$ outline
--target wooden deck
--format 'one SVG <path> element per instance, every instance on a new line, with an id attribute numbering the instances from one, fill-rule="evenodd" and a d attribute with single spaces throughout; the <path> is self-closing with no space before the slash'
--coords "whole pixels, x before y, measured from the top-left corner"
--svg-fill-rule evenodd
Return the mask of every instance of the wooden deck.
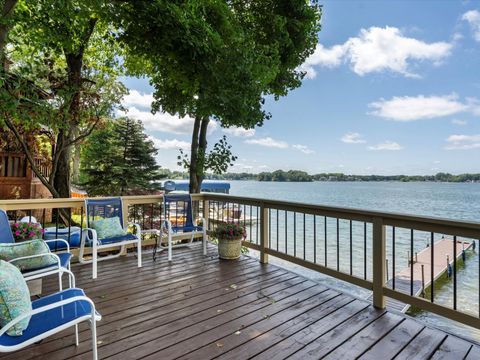
<path id="1" fill-rule="evenodd" d="M 273 265 L 262 265 L 257 260 L 247 257 L 231 262 L 218 260 L 215 247 L 211 246 L 207 257 L 202 256 L 200 247 L 174 251 L 174 262 L 169 266 L 164 253 L 153 263 L 150 253 L 144 254 L 144 268 L 136 269 L 134 256 L 100 263 L 98 280 L 91 280 L 91 267 L 75 265 L 73 269 L 77 277 L 77 286 L 83 288 L 94 301 L 103 318 L 98 324 L 99 355 L 101 359 L 250 359 L 357 359 L 480 359 L 480 348 L 462 339 L 428 327 L 403 314 L 374 309 L 368 302 L 351 297 Z M 74 347 L 73 328 L 18 352 L 1 356 L 0 359 L 91 359 L 90 331 L 85 323 L 81 328 L 80 347 Z M 53 279 L 44 286 L 51 291 L 56 287 Z"/>

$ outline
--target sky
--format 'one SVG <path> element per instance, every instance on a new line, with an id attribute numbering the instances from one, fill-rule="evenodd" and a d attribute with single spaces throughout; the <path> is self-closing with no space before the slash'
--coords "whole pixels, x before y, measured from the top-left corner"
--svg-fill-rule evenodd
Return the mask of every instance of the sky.
<path id="1" fill-rule="evenodd" d="M 312 174 L 324 172 L 341 172 L 349 174 L 420 174 L 480 172 L 480 1 L 428 0 L 408 1 L 357 1 L 335 0 L 319 2 L 323 5 L 322 28 L 318 35 L 319 42 L 314 52 L 301 67 L 307 74 L 301 87 L 276 101 L 268 97 L 265 107 L 273 116 L 260 127 L 248 130 L 237 128 L 223 129 L 213 122 L 209 129 L 209 144 L 213 145 L 225 133 L 238 159 L 229 172 L 251 172 L 298 169 Z M 142 120 L 149 135 L 159 150 L 157 161 L 164 168 L 179 170 L 176 164 L 178 148 L 189 149 L 193 120 L 162 113 L 151 114 L 152 89 L 147 79 L 123 78 L 124 82 L 131 92 L 122 100 L 128 116 Z"/>

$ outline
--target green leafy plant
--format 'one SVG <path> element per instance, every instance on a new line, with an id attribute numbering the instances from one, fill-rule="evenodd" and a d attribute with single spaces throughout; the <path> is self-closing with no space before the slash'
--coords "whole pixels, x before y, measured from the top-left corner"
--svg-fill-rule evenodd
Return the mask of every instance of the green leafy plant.
<path id="1" fill-rule="evenodd" d="M 213 230 L 209 232 L 209 236 L 213 237 L 219 240 L 234 240 L 239 238 L 244 239 L 246 238 L 246 231 L 245 226 L 238 223 L 223 223 L 225 224 L 220 224 Z"/>
<path id="2" fill-rule="evenodd" d="M 16 242 L 26 241 L 29 240 L 41 238 L 44 231 L 39 223 L 22 222 L 18 222 L 11 225 L 12 233 Z"/>

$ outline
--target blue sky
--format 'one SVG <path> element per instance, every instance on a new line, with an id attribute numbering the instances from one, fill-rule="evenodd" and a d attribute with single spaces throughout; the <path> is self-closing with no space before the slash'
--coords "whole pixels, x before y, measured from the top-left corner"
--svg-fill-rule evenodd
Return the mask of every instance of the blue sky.
<path id="1" fill-rule="evenodd" d="M 265 108 L 272 113 L 272 119 L 254 130 L 232 129 L 224 130 L 214 123 L 209 129 L 209 142 L 212 146 L 225 132 L 238 159 L 231 171 L 259 172 L 280 169 L 301 169 L 310 173 L 329 172 L 341 172 L 353 174 L 431 174 L 442 171 L 456 173 L 480 171 L 480 1 L 358 1 L 337 0 L 322 2 L 324 10 L 318 48 L 302 67 L 308 72 L 302 86 L 278 101 L 268 99 Z M 151 115 L 150 108 L 152 90 L 147 79 L 128 78 L 123 80 L 131 93 L 123 99 L 129 116 L 141 119 L 159 149 L 158 162 L 163 167 L 175 170 L 179 146 L 188 149 L 193 120 L 165 114 Z"/>

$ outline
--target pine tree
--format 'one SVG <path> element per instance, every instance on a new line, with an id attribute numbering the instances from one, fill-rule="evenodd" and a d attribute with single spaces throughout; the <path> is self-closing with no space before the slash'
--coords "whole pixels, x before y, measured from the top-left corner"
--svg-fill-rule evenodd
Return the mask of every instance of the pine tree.
<path id="1" fill-rule="evenodd" d="M 108 121 L 104 128 L 97 131 L 89 137 L 88 143 L 83 147 L 81 168 L 83 180 L 82 184 L 90 196 L 102 196 L 142 194 L 158 190 L 159 186 L 158 181 L 163 177 L 160 173 L 160 167 L 156 162 L 155 157 L 158 152 L 153 143 L 145 133 L 141 121 L 126 118 Z"/>

